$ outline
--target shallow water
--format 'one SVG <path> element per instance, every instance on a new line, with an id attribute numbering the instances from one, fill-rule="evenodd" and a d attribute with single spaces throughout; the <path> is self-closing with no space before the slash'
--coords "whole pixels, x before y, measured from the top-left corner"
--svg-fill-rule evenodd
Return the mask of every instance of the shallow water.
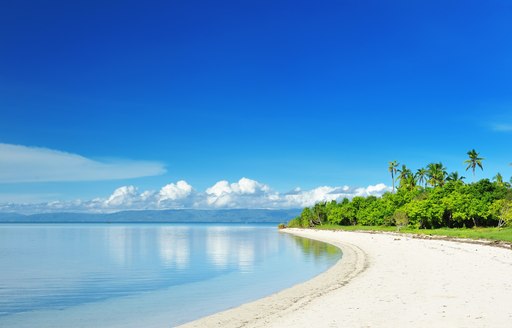
<path id="1" fill-rule="evenodd" d="M 342 254 L 333 246 L 281 233 L 272 225 L 172 224 L 0 224 L 0 327 L 141 327 L 169 327 L 260 298 L 310 278 L 322 272 L 337 261 Z"/>

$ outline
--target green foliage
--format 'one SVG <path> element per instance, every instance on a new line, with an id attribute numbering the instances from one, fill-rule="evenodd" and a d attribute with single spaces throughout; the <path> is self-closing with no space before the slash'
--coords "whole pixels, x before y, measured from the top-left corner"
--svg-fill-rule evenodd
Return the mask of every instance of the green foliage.
<path id="1" fill-rule="evenodd" d="M 399 232 L 401 228 L 408 225 L 409 223 L 409 218 L 406 212 L 402 210 L 397 210 L 393 215 L 393 221 L 397 228 Z"/>
<path id="2" fill-rule="evenodd" d="M 475 176 L 475 172 L 477 165 L 482 171 L 483 169 L 482 160 L 483 162 L 484 158 L 479 157 L 479 153 L 476 152 L 475 149 L 473 149 L 469 151 L 468 150 L 467 154 L 469 158 L 465 161 L 463 162 L 467 165 L 466 170 L 466 171 L 470 169 L 471 167 L 473 174 L 473 176 Z"/>
<path id="3" fill-rule="evenodd" d="M 496 216 L 498 220 L 498 227 L 508 226 L 512 226 L 512 201 L 509 199 L 498 199 L 493 202 L 489 208 L 490 214 Z"/>
<path id="4" fill-rule="evenodd" d="M 302 223 L 301 217 L 299 216 L 289 221 L 287 226 L 290 228 L 303 228 Z"/>
<path id="5" fill-rule="evenodd" d="M 406 226 L 417 229 L 479 227 L 512 226 L 512 195 L 511 184 L 504 181 L 503 176 L 498 173 L 494 178 L 494 182 L 484 179 L 467 185 L 456 171 L 449 174 L 442 163 L 429 163 L 426 168 L 419 168 L 415 174 L 405 164 L 400 167 L 398 161 L 388 162 L 388 170 L 391 174 L 393 186 L 393 192 L 386 193 L 380 198 L 373 196 L 364 197 L 356 196 L 352 200 L 344 199 L 339 203 L 335 201 L 319 203 L 310 208 L 305 208 L 300 216 L 289 222 L 288 227 L 312 227 L 321 225 L 362 226 Z M 483 160 L 475 150 L 468 151 L 469 159 L 464 162 L 467 166 L 467 170 L 472 169 L 473 173 L 477 167 L 483 168 L 482 164 Z M 399 183 L 395 193 L 395 182 Z"/>

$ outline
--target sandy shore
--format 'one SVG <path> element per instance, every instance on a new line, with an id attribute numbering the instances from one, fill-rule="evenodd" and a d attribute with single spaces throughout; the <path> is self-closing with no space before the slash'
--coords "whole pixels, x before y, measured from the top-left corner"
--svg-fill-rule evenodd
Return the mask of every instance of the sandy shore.
<path id="1" fill-rule="evenodd" d="M 512 250 L 502 248 L 440 240 L 425 240 L 393 235 L 334 231 L 322 231 L 287 229 L 288 233 L 327 242 L 342 248 L 343 258 L 329 270 L 313 279 L 260 300 L 189 323 L 181 327 L 512 327 Z"/>

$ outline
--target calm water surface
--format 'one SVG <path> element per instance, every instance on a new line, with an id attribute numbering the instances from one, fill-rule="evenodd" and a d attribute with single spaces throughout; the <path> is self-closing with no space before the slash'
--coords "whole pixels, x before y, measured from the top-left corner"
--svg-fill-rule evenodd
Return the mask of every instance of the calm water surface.
<path id="1" fill-rule="evenodd" d="M 170 327 L 262 297 L 310 278 L 324 271 L 342 256 L 338 249 L 332 246 L 278 232 L 275 226 L 263 225 L 97 224 L 30 224 L 8 225 L 0 225 L 0 327 L 146 327 Z"/>

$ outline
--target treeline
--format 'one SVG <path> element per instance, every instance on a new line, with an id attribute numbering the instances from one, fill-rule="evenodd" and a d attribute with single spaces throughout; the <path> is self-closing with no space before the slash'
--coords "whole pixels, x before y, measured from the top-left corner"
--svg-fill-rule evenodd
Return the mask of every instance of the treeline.
<path id="1" fill-rule="evenodd" d="M 398 170 L 398 162 L 390 162 L 390 171 L 392 178 L 394 191 L 395 177 L 399 183 L 396 191 L 386 193 L 381 197 L 355 197 L 350 200 L 345 198 L 340 202 L 335 201 L 319 203 L 309 208 L 305 208 L 300 215 L 289 222 L 288 227 L 309 227 L 321 224 L 352 225 L 368 225 L 409 226 L 419 228 L 435 228 L 448 227 L 452 228 L 471 227 L 500 227 L 506 225 L 512 225 L 512 195 L 511 184 L 503 181 L 502 175 L 497 174 L 492 181 L 484 179 L 474 183 L 466 184 L 463 177 L 456 172 L 448 174 L 442 163 L 432 163 L 414 173 L 404 165 Z M 482 160 L 474 150 L 467 152 L 471 159 L 465 162 L 472 171 L 477 167 L 483 169 Z M 476 162 L 471 160 L 477 158 Z"/>

